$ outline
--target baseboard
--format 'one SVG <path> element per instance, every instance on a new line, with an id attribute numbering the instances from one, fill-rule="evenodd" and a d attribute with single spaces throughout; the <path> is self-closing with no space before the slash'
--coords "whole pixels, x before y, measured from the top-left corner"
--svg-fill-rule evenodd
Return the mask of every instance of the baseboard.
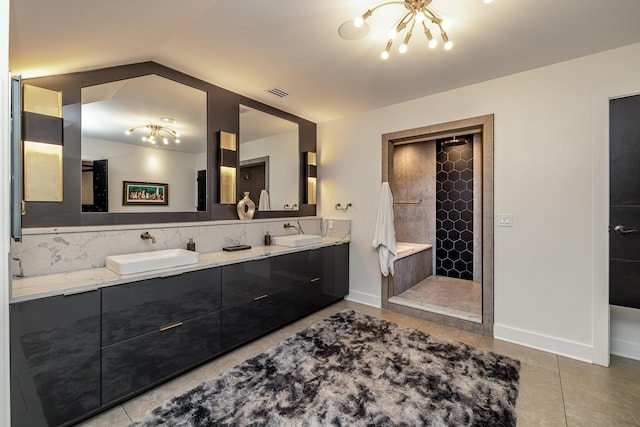
<path id="1" fill-rule="evenodd" d="M 610 345 L 610 352 L 614 355 L 636 360 L 640 360 L 640 345 L 639 343 L 622 340 L 613 338 L 611 338 Z"/>
<path id="2" fill-rule="evenodd" d="M 349 294 L 345 298 L 346 300 L 355 302 L 360 303 L 374 307 L 379 308 L 381 307 L 380 296 L 375 295 L 351 290 Z"/>
<path id="3" fill-rule="evenodd" d="M 570 341 L 518 329 L 502 325 L 494 324 L 494 337 L 505 341 L 548 352 L 587 362 L 592 363 L 593 359 L 593 347 L 591 346 Z"/>

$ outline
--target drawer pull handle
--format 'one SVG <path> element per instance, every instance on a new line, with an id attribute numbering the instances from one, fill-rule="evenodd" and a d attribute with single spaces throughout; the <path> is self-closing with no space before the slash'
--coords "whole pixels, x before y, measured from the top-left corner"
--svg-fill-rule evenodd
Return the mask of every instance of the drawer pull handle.
<path id="1" fill-rule="evenodd" d="M 70 291 L 63 294 L 64 297 L 66 297 L 80 294 L 97 291 L 99 289 L 95 288 L 91 288 L 93 289 L 87 289 L 74 291 Z"/>
<path id="2" fill-rule="evenodd" d="M 174 324 L 173 324 L 160 328 L 160 332 L 163 332 L 173 328 L 178 327 L 183 325 L 183 322 L 178 322 Z"/>
<path id="3" fill-rule="evenodd" d="M 317 282 L 321 280 L 321 278 L 319 277 L 315 278 L 314 278 L 309 281 L 312 283 Z"/>
<path id="4" fill-rule="evenodd" d="M 267 296 L 269 295 L 265 294 L 254 298 L 253 300 L 256 301 L 269 297 Z"/>

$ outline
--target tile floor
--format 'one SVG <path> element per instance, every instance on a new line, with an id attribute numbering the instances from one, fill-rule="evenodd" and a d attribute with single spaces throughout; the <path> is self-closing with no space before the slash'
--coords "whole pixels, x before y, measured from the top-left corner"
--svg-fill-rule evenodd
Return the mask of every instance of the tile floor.
<path id="1" fill-rule="evenodd" d="M 455 317 L 480 323 L 482 322 L 482 283 L 443 276 L 432 275 L 398 295 L 388 299 L 390 302 Z"/>
<path id="2" fill-rule="evenodd" d="M 605 368 L 471 333 L 385 310 L 347 301 L 337 303 L 225 355 L 184 375 L 120 405 L 81 424 L 84 427 L 114 427 L 125 426 L 144 417 L 145 413 L 173 397 L 189 390 L 205 380 L 226 371 L 237 364 L 270 348 L 291 335 L 341 310 L 351 309 L 406 326 L 416 328 L 436 336 L 462 342 L 517 358 L 522 362 L 520 374 L 520 391 L 516 406 L 519 426 L 640 426 L 640 362 L 613 356 L 610 368 Z"/>

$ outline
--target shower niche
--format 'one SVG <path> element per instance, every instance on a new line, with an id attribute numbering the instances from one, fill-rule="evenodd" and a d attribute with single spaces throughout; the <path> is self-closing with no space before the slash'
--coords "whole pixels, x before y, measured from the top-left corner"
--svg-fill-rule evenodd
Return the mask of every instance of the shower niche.
<path id="1" fill-rule="evenodd" d="M 394 223 L 398 245 L 398 258 L 395 264 L 395 276 L 382 278 L 382 304 L 385 308 L 491 336 L 493 331 L 493 116 L 489 115 L 382 135 L 383 181 L 389 181 L 394 199 Z"/>

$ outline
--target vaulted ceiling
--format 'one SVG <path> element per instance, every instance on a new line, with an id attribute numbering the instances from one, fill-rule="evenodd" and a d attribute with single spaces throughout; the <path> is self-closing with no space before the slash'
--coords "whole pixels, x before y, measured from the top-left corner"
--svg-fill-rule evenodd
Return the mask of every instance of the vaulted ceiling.
<path id="1" fill-rule="evenodd" d="M 395 103 L 634 43 L 640 42 L 640 0 L 495 0 L 489 5 L 480 0 L 433 0 L 431 7 L 441 15 L 452 19 L 454 26 L 447 32 L 454 43 L 453 50 L 428 49 L 423 34 L 415 34 L 405 55 L 393 52 L 387 62 L 380 59 L 390 21 L 403 10 L 401 5 L 381 9 L 370 19 L 370 33 L 360 40 L 345 40 L 338 35 L 338 26 L 382 1 L 358 0 L 128 0 L 91 1 L 82 0 L 12 0 L 10 15 L 10 66 L 13 73 L 29 77 L 70 72 L 151 60 L 313 121 L 320 122 Z M 280 98 L 267 91 L 277 87 L 290 95 Z"/>

